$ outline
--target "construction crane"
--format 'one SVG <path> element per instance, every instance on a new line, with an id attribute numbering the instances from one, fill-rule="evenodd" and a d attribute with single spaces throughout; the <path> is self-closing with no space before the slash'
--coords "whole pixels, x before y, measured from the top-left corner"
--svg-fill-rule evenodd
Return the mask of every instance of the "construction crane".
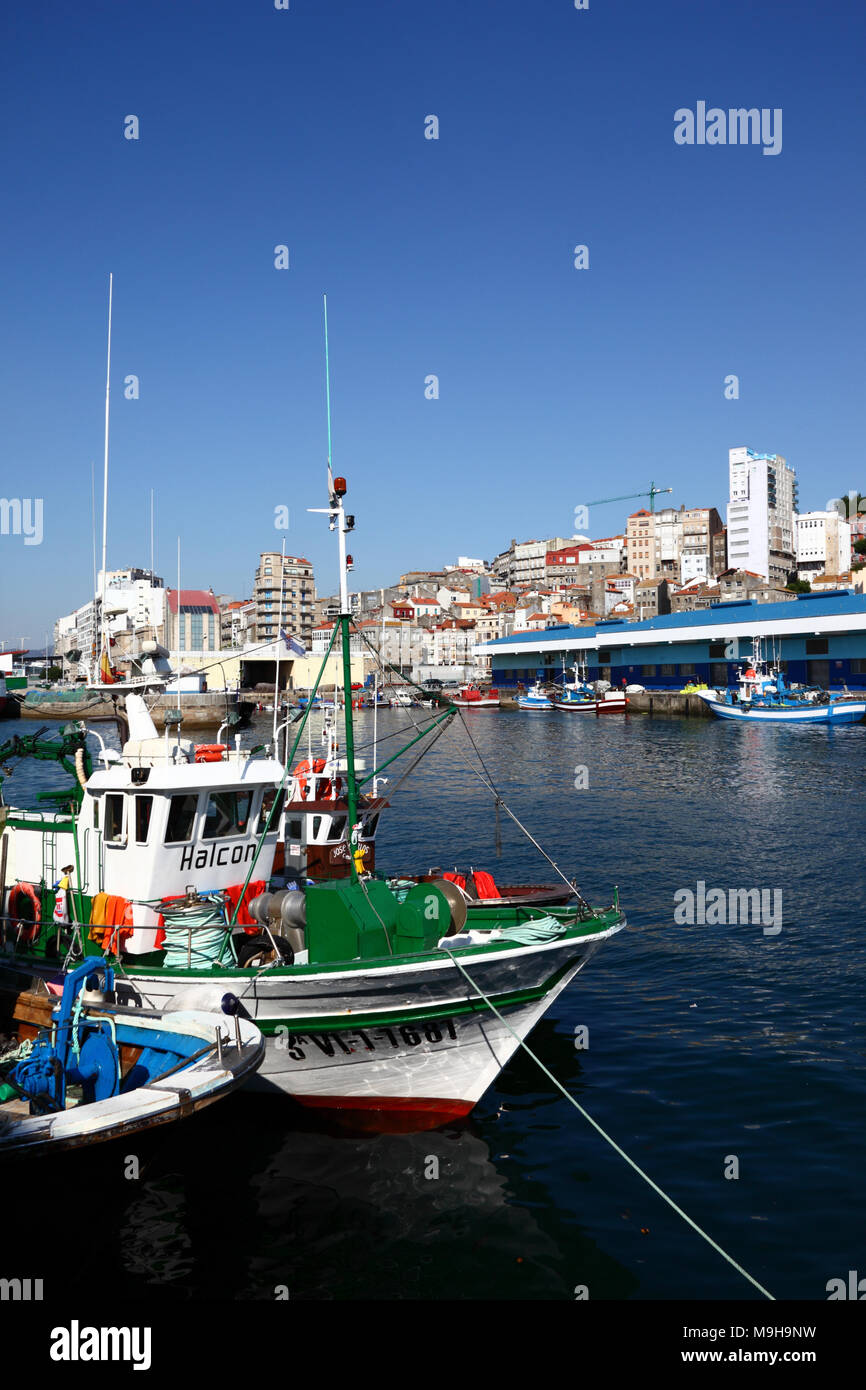
<path id="1" fill-rule="evenodd" d="M 648 496 L 650 499 L 650 511 L 654 513 L 654 502 L 655 496 L 666 493 L 672 493 L 672 488 L 663 488 L 659 489 L 655 488 L 654 483 L 651 482 L 649 491 L 636 494 L 631 494 L 603 499 L 587 504 L 587 507 L 597 506 L 622 500 L 630 500 L 635 498 Z"/>

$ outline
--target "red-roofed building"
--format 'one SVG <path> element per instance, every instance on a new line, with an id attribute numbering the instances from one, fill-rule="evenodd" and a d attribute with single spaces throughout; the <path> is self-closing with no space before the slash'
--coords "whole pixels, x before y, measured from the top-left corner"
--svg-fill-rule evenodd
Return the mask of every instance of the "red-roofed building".
<path id="1" fill-rule="evenodd" d="M 465 620 L 476 621 L 484 617 L 488 611 L 486 605 L 479 600 L 475 601 L 453 603 L 451 609 L 451 615 L 456 618 Z"/>
<path id="2" fill-rule="evenodd" d="M 717 585 L 712 585 L 699 581 L 695 581 L 676 590 L 670 596 L 672 613 L 691 611 L 696 611 L 709 608 L 720 601 L 720 591 Z"/>
<path id="3" fill-rule="evenodd" d="M 534 612 L 529 614 L 526 620 L 526 630 L 532 631 L 545 629 L 551 620 L 548 614 L 540 612 Z"/>
<path id="4" fill-rule="evenodd" d="M 416 619 L 425 618 L 434 618 L 440 615 L 442 611 L 441 606 L 436 597 L 430 595 L 417 593 L 412 596 L 412 603 Z"/>
<path id="5" fill-rule="evenodd" d="M 481 596 L 480 601 L 484 602 L 489 611 L 497 611 L 501 612 L 514 609 L 517 604 L 517 596 L 509 591 L 506 590 Z"/>
<path id="6" fill-rule="evenodd" d="M 221 643 L 224 650 L 243 647 L 247 644 L 249 630 L 255 625 L 255 602 L 251 599 L 244 600 L 228 600 L 220 603 Z"/>
<path id="7" fill-rule="evenodd" d="M 166 593 L 167 609 L 167 620 L 166 645 L 173 651 L 215 651 L 221 648 L 221 632 L 219 604 L 212 590 L 189 589 L 179 590 L 168 589 Z"/>

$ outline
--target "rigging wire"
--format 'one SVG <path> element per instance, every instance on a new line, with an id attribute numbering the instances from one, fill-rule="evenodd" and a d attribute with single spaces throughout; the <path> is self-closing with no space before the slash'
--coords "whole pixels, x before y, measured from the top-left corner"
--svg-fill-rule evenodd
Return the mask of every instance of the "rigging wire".
<path id="1" fill-rule="evenodd" d="M 501 833 L 499 819 L 501 809 L 508 815 L 574 894 L 583 910 L 591 913 L 591 908 L 578 889 L 510 808 L 497 788 L 474 739 L 461 709 L 453 705 L 453 710 L 458 716 L 484 772 L 483 777 L 466 757 L 464 752 L 455 741 L 455 747 L 469 769 L 481 780 L 493 797 L 496 822 L 495 836 L 497 853 L 501 853 Z M 363 641 L 370 649 L 383 672 L 387 663 L 383 663 L 381 657 L 365 632 L 355 627 Z M 405 682 L 418 690 L 423 689 L 412 681 Z M 409 721 L 417 732 L 418 727 L 409 715 Z M 442 730 L 449 726 L 443 723 Z"/>
<path id="2" fill-rule="evenodd" d="M 566 1099 L 637 1174 L 704 1240 L 768 1300 L 775 1301 L 775 1296 L 762 1285 L 687 1214 L 617 1143 L 579 1103 L 516 1032 L 448 948 L 440 945 L 440 950 L 449 957 L 471 986 L 508 1030 L 517 1042 Z"/>
<path id="3" fill-rule="evenodd" d="M 493 796 L 497 813 L 500 809 L 506 813 L 555 871 L 577 898 L 582 908 L 588 912 L 592 911 L 590 904 L 586 901 L 573 881 L 569 879 L 559 866 L 516 815 L 507 804 L 494 784 L 465 721 L 460 717 L 484 769 L 484 775 L 476 769 L 456 742 L 455 747 L 469 769 L 482 783 Z"/>

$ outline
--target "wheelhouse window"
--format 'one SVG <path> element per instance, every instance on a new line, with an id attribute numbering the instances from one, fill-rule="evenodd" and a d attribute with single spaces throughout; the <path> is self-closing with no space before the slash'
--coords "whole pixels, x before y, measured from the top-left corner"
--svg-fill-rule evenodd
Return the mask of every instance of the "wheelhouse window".
<path id="1" fill-rule="evenodd" d="M 171 797 L 165 839 L 165 843 L 177 843 L 192 840 L 198 797 L 194 794 L 179 794 Z"/>
<path id="2" fill-rule="evenodd" d="M 257 833 L 261 834 L 267 825 L 270 817 L 269 832 L 278 830 L 283 808 L 284 792 L 281 788 L 279 792 L 274 788 L 266 788 L 263 794 L 261 809 L 258 817 Z M 275 808 L 271 815 L 271 807 Z"/>
<path id="3" fill-rule="evenodd" d="M 221 838 L 243 834 L 247 831 L 252 798 L 252 791 L 245 791 L 228 790 L 211 793 L 208 798 L 203 833 L 203 839 Z"/>
<path id="4" fill-rule="evenodd" d="M 148 795 L 134 797 L 135 807 L 135 843 L 143 844 L 147 843 L 153 804 L 153 797 Z"/>
<path id="5" fill-rule="evenodd" d="M 124 798 L 122 794 L 105 794 L 105 811 L 104 838 L 106 842 L 120 842 L 123 837 L 123 808 Z"/>

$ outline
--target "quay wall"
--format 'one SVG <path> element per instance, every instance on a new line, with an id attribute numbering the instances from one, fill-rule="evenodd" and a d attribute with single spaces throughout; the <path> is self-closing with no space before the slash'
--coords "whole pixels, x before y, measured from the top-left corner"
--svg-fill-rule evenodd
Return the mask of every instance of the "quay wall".
<path id="1" fill-rule="evenodd" d="M 631 694 L 627 696 L 629 713 L 644 713 L 652 715 L 672 715 L 702 718 L 710 718 L 714 717 L 706 702 L 697 695 L 658 690 L 649 690 L 641 694 Z"/>

